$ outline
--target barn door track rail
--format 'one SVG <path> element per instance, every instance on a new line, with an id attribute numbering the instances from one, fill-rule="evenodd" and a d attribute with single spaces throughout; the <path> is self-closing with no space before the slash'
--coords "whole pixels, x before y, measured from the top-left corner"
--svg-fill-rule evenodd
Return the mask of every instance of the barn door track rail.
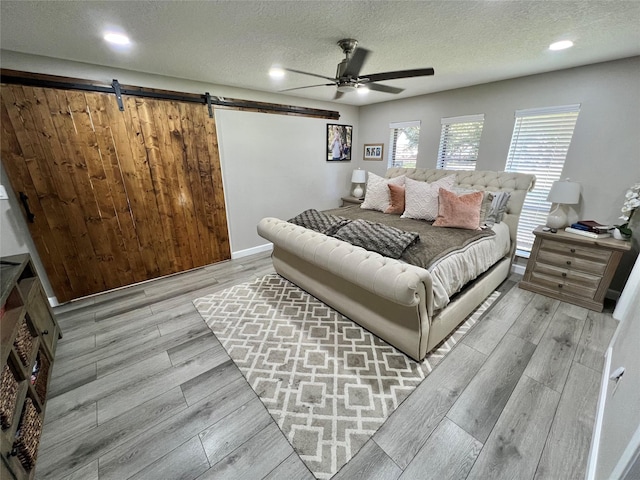
<path id="1" fill-rule="evenodd" d="M 291 115 L 336 120 L 340 118 L 339 112 L 335 111 L 296 106 L 229 98 L 211 95 L 208 91 L 204 94 L 196 94 L 164 90 L 135 86 L 121 85 L 115 78 L 109 86 L 96 82 L 80 79 L 2 69 L 0 69 L 0 83 L 69 90 L 78 90 L 114 94 L 120 111 L 125 111 L 121 95 L 128 95 L 140 97 L 204 104 L 208 107 L 209 116 L 213 119 L 213 107 L 265 113 Z"/>

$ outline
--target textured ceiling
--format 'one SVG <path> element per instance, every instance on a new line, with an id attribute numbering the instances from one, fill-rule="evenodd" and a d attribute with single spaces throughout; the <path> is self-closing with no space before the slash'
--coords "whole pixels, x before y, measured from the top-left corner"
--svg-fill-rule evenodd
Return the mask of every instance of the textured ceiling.
<path id="1" fill-rule="evenodd" d="M 272 92 L 282 89 L 324 83 L 318 78 L 290 73 L 278 84 L 267 75 L 269 67 L 275 64 L 332 77 L 343 55 L 336 42 L 343 38 L 356 38 L 361 46 L 373 51 L 362 70 L 363 74 L 417 68 L 434 67 L 436 76 L 384 82 L 407 90 L 398 95 L 370 92 L 365 98 L 353 93 L 345 94 L 338 103 L 362 105 L 632 56 L 640 55 L 640 1 L 528 1 L 524 0 L 440 1 L 60 1 L 25 1 L 1 0 L 0 5 L 0 45 L 3 49 L 220 84 Z M 117 51 L 102 41 L 103 32 L 109 28 L 123 30 L 134 42 L 126 51 Z M 292 95 L 322 100 L 332 100 L 335 87 L 316 87 L 288 93 Z M 546 49 L 551 42 L 572 39 L 575 47 L 554 53 Z"/>

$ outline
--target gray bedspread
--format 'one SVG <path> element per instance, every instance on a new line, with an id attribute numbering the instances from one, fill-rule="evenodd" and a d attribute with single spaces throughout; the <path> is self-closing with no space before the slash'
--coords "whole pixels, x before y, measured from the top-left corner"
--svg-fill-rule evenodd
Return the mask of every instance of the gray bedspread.
<path id="1" fill-rule="evenodd" d="M 423 268 L 428 269 L 438 260 L 452 252 L 460 249 L 474 242 L 487 237 L 496 236 L 492 230 L 469 230 L 454 228 L 433 227 L 428 221 L 400 218 L 399 215 L 386 214 L 377 211 L 361 209 L 358 204 L 326 211 L 324 213 L 335 215 L 353 220 L 360 219 L 387 225 L 409 232 L 418 232 L 420 240 L 407 248 L 402 254 L 401 259 L 406 262 Z"/>

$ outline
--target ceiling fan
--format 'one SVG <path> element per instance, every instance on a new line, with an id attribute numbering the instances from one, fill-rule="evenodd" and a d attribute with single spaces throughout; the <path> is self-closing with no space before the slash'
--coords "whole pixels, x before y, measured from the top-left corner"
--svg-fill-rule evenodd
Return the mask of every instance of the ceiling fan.
<path id="1" fill-rule="evenodd" d="M 343 51 L 345 58 L 338 64 L 335 78 L 288 68 L 282 68 L 286 71 L 322 78 L 331 82 L 315 85 L 286 89 L 281 92 L 321 86 L 336 86 L 337 90 L 333 100 L 338 99 L 344 94 L 365 86 L 371 90 L 394 94 L 400 93 L 405 89 L 380 84 L 375 82 L 405 78 L 434 75 L 434 68 L 428 68 L 387 72 L 365 75 L 360 76 L 360 71 L 368 56 L 372 52 L 363 48 L 356 48 L 358 41 L 354 39 L 343 39 L 337 43 Z"/>

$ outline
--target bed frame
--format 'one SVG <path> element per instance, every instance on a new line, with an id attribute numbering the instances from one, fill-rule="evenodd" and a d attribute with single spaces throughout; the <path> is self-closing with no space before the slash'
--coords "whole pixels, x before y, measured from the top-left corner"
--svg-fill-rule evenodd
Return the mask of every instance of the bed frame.
<path id="1" fill-rule="evenodd" d="M 526 193 L 533 188 L 535 176 L 508 172 L 474 171 L 461 172 L 442 170 L 392 168 L 387 171 L 386 178 L 404 175 L 415 180 L 431 182 L 455 173 L 458 185 L 479 190 L 512 192 L 503 221 L 509 226 L 512 247 L 508 254 L 452 298 L 451 302 L 440 311 L 434 312 L 431 273 L 425 269 L 404 263 L 354 246 L 342 241 L 275 218 L 263 218 L 258 225 L 258 233 L 274 244 L 272 259 L 276 272 L 414 359 L 420 361 L 450 333 L 508 277 L 515 250 L 518 221 Z"/>

